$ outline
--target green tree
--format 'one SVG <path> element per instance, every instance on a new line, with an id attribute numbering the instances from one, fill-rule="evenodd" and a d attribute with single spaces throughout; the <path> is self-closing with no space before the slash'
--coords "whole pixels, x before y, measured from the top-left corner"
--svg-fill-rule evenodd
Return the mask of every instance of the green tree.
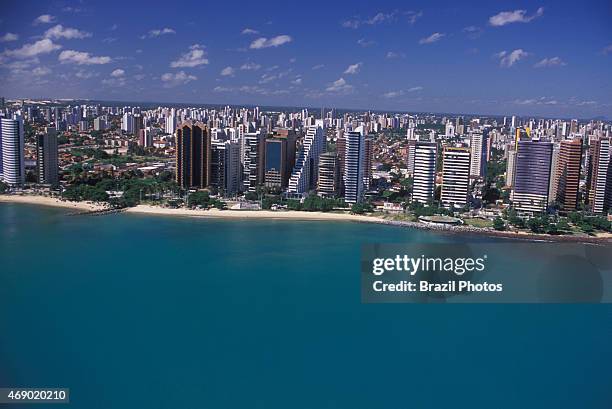
<path id="1" fill-rule="evenodd" d="M 502 231 L 506 229 L 506 227 L 504 221 L 501 217 L 496 217 L 493 221 L 493 227 L 495 230 Z"/>

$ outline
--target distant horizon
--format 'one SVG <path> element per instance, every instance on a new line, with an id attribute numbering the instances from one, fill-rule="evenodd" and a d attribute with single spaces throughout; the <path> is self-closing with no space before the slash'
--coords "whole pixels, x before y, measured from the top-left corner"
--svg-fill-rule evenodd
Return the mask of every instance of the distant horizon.
<path id="1" fill-rule="evenodd" d="M 597 120 L 607 122 L 612 121 L 612 118 L 604 116 L 597 116 L 588 118 L 577 116 L 557 116 L 530 114 L 523 114 L 511 113 L 499 114 L 468 112 L 458 112 L 406 110 L 381 109 L 369 108 L 351 108 L 332 106 L 323 106 L 321 107 L 305 105 L 286 105 L 239 103 L 174 102 L 164 101 L 144 101 L 113 99 L 83 98 L 62 98 L 26 97 L 20 98 L 10 97 L 5 97 L 5 101 L 18 101 L 22 100 L 41 101 L 65 101 L 107 103 L 108 105 L 119 104 L 125 104 L 128 106 L 154 105 L 159 106 L 170 106 L 181 105 L 185 107 L 222 107 L 226 106 L 235 107 L 249 107 L 294 109 L 307 109 L 314 113 L 319 113 L 323 107 L 326 112 L 332 109 L 343 112 L 366 112 L 383 113 L 406 114 L 415 114 L 445 116 L 468 116 L 490 118 L 499 118 L 515 116 L 519 118 L 531 118 L 557 120 L 571 120 L 576 119 L 582 121 L 588 121 Z"/>

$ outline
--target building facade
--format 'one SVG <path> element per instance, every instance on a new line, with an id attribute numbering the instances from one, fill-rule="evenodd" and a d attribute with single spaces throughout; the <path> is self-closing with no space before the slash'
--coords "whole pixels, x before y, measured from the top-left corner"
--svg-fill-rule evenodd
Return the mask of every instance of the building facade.
<path id="1" fill-rule="evenodd" d="M 0 127 L 2 147 L 2 169 L 3 181 L 7 184 L 13 186 L 18 186 L 25 183 L 24 137 L 23 119 L 18 115 L 14 115 L 12 119 L 6 118 L 0 118 L 1 123 Z"/>
<path id="2" fill-rule="evenodd" d="M 579 190 L 582 155 L 582 138 L 576 138 L 574 139 L 561 141 L 558 156 L 558 160 L 554 169 L 556 185 L 555 194 L 555 200 L 563 211 L 571 211 L 576 210 L 579 202 Z"/>
<path id="3" fill-rule="evenodd" d="M 415 149 L 414 170 L 412 200 L 421 203 L 428 203 L 433 202 L 435 191 L 436 168 L 437 160 L 437 143 L 433 142 L 417 142 Z"/>
<path id="4" fill-rule="evenodd" d="M 57 135 L 55 127 L 45 127 L 45 133 L 38 134 L 36 137 L 37 145 L 37 166 L 38 182 L 42 184 L 48 184 L 52 186 L 59 186 L 59 180 L 58 154 Z"/>
<path id="5" fill-rule="evenodd" d="M 361 132 L 345 132 L 345 156 L 344 165 L 345 169 L 344 180 L 344 195 L 346 203 L 358 203 L 362 201 L 364 193 L 364 177 L 365 155 L 365 138 Z"/>
<path id="6" fill-rule="evenodd" d="M 466 206 L 468 202 L 468 198 L 470 182 L 471 156 L 470 149 L 466 148 L 450 147 L 446 146 L 443 151 L 443 171 L 441 193 L 441 201 L 443 205 L 448 208 L 461 208 Z"/>
<path id="7" fill-rule="evenodd" d="M 546 211 L 548 204 L 548 197 L 551 169 L 551 164 L 553 144 L 549 142 L 534 140 L 519 140 L 517 143 L 517 150 L 514 183 L 511 199 L 515 208 L 520 211 L 531 213 L 540 213 Z"/>
<path id="8" fill-rule="evenodd" d="M 336 197 L 340 195 L 341 182 L 339 156 L 334 152 L 326 152 L 321 155 L 319 161 L 319 165 L 317 189 L 319 196 L 324 197 Z"/>
<path id="9" fill-rule="evenodd" d="M 299 194 L 307 193 L 310 189 L 316 186 L 317 179 L 319 158 L 325 147 L 325 137 L 323 129 L 319 124 L 308 128 L 304 138 L 304 142 L 298 154 L 288 185 L 288 193 Z"/>
<path id="10" fill-rule="evenodd" d="M 211 139 L 206 125 L 200 122 L 186 122 L 179 126 L 176 131 L 176 180 L 178 185 L 184 189 L 193 188 L 204 188 L 210 185 L 211 161 Z"/>

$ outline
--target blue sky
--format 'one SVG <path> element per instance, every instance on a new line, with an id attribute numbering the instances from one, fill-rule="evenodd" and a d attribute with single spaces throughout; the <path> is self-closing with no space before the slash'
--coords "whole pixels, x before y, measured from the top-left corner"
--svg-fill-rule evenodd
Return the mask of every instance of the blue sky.
<path id="1" fill-rule="evenodd" d="M 301 2 L 291 6 L 286 2 L 242 2 L 178 1 L 160 3 L 110 0 L 103 2 L 12 2 L 4 5 L 0 17 L 0 94 L 7 97 L 111 99 L 115 100 L 340 107 L 388 110 L 585 117 L 604 116 L 612 119 L 612 4 L 608 1 L 500 2 L 485 1 L 459 5 L 457 1 Z"/>

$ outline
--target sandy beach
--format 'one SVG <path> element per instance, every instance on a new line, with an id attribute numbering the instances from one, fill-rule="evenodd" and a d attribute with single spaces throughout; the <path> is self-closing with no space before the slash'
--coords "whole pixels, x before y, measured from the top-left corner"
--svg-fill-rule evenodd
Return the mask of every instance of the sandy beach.
<path id="1" fill-rule="evenodd" d="M 66 208 L 82 211 L 94 211 L 106 209 L 106 207 L 100 204 L 96 204 L 91 202 L 78 202 L 64 201 L 57 198 L 33 195 L 0 195 L 0 202 L 7 203 L 15 203 L 30 204 L 48 206 Z"/>
<path id="2" fill-rule="evenodd" d="M 372 222 L 382 222 L 383 220 L 376 217 L 338 213 L 291 211 L 251 210 L 220 210 L 216 209 L 204 210 L 196 210 L 181 208 L 174 209 L 148 205 L 139 205 L 125 210 L 129 213 L 154 214 L 158 215 L 179 216 L 220 218 L 243 219 L 280 219 L 303 220 L 322 220 Z"/>
<path id="3" fill-rule="evenodd" d="M 266 210 L 224 210 L 212 209 L 208 210 L 179 208 L 169 208 L 143 204 L 122 210 L 126 213 L 137 214 L 171 216 L 227 219 L 292 220 L 335 221 L 373 223 L 435 231 L 446 234 L 473 234 L 524 240 L 575 242 L 608 243 L 612 242 L 612 233 L 600 232 L 592 236 L 580 235 L 559 235 L 555 236 L 521 231 L 498 231 L 491 229 L 483 229 L 464 225 L 460 226 L 433 226 L 411 221 L 395 221 L 376 216 L 359 215 L 346 213 L 291 211 L 282 210 L 278 211 Z M 0 203 L 20 203 L 67 208 L 85 212 L 104 210 L 108 208 L 97 203 L 63 201 L 55 198 L 31 195 L 0 195 Z"/>

